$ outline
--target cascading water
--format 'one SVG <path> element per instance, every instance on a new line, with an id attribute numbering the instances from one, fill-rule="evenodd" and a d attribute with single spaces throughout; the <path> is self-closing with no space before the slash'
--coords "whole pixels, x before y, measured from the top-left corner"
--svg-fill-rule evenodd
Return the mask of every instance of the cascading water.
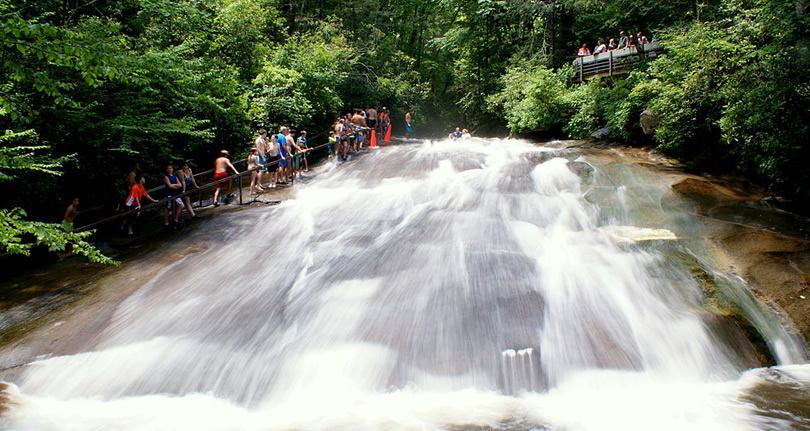
<path id="1" fill-rule="evenodd" d="M 629 163 L 608 163 L 570 149 L 540 147 L 518 140 L 474 140 L 385 147 L 342 166 L 327 165 L 313 182 L 299 186 L 295 197 L 278 206 L 220 215 L 160 254 L 184 254 L 120 304 L 108 324 L 79 354 L 47 358 L 31 363 L 7 391 L 12 401 L 0 424 L 13 430 L 157 429 L 236 430 L 336 429 L 705 430 L 794 429 L 810 426 L 810 416 L 776 414 L 767 388 L 788 388 L 809 400 L 810 366 L 802 349 L 752 301 L 747 309 L 760 320 L 780 368 L 747 371 L 756 353 L 717 336 L 726 325 L 704 310 L 704 294 L 685 266 L 670 256 L 701 256 L 700 229 L 693 217 L 666 208 L 667 185 L 650 180 L 650 173 Z"/>

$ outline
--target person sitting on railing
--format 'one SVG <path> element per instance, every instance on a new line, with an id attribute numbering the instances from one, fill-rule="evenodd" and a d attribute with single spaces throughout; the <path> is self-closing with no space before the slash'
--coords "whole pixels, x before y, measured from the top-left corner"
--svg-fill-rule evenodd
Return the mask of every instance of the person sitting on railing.
<path id="1" fill-rule="evenodd" d="M 577 57 L 581 57 L 590 56 L 591 52 L 586 43 L 583 43 L 581 47 L 579 48 L 577 53 Z"/>
<path id="2" fill-rule="evenodd" d="M 607 50 L 610 51 L 617 49 L 617 46 L 615 41 L 616 40 L 611 38 L 607 46 Z"/>
<path id="3" fill-rule="evenodd" d="M 227 168 L 229 167 L 233 170 L 235 174 L 239 174 L 239 173 L 230 162 L 228 158 L 229 154 L 227 150 L 222 150 L 219 157 L 215 160 L 214 182 L 228 177 Z M 215 189 L 213 199 L 213 204 L 215 207 L 219 206 L 218 198 L 221 187 L 223 183 L 217 183 Z M 230 194 L 232 185 L 230 180 L 223 182 L 228 184 L 228 194 Z"/>
<path id="4" fill-rule="evenodd" d="M 136 209 L 126 216 L 124 225 L 127 231 L 127 235 L 131 236 L 134 235 L 133 230 L 141 211 L 141 199 L 144 197 L 155 203 L 159 202 L 150 196 L 147 192 L 144 186 L 145 182 L 143 175 L 138 174 L 135 179 L 135 183 L 132 187 L 129 195 L 125 202 L 125 209 L 128 210 Z"/>
<path id="5" fill-rule="evenodd" d="M 181 170 L 178 173 L 178 177 L 183 185 L 183 193 L 189 192 L 193 186 L 194 190 L 199 188 L 193 176 L 193 174 L 189 166 L 187 161 L 182 164 Z M 193 220 L 200 219 L 193 210 L 189 196 L 187 195 L 182 198 L 185 208 L 191 216 Z"/>
<path id="6" fill-rule="evenodd" d="M 603 39 L 599 39 L 593 53 L 595 55 L 602 53 L 607 52 L 607 46 L 604 44 Z"/>
<path id="7" fill-rule="evenodd" d="M 620 31 L 620 36 L 618 44 L 616 49 L 622 49 L 626 47 L 628 42 L 628 38 L 625 31 Z"/>

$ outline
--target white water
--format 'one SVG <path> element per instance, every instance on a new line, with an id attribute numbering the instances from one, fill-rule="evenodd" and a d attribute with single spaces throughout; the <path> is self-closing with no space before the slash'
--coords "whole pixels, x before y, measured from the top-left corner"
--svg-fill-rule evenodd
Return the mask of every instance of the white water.
<path id="1" fill-rule="evenodd" d="M 673 250 L 686 255 L 700 248 L 699 228 L 691 217 L 665 209 L 667 185 L 656 185 L 645 171 L 625 165 L 599 165 L 583 180 L 566 166 L 577 154 L 509 140 L 473 140 L 384 148 L 343 166 L 329 167 L 280 206 L 218 216 L 184 242 L 205 247 L 179 260 L 120 304 L 109 325 L 82 354 L 35 361 L 10 388 L 12 405 L 0 424 L 14 430 L 160 429 L 172 430 L 425 429 L 706 430 L 793 429 L 810 423 L 810 417 L 774 418 L 745 396 L 764 382 L 808 392 L 810 365 L 795 365 L 778 370 L 745 370 L 753 355 L 717 338 L 716 321 L 702 311 L 703 295 L 686 267 L 669 260 Z M 780 364 L 802 363 L 805 354 L 757 305 L 748 303 Z M 634 229 L 662 229 L 680 239 L 630 244 L 609 228 Z M 184 251 L 180 243 L 165 253 Z M 543 156 L 551 150 L 564 157 Z"/>

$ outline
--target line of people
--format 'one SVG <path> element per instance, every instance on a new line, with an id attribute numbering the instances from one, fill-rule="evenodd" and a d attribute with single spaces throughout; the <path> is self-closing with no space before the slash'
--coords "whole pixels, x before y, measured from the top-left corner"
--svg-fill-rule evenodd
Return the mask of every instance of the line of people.
<path id="1" fill-rule="evenodd" d="M 263 181 L 264 174 L 269 173 L 269 188 L 275 188 L 279 185 L 289 185 L 309 171 L 307 156 L 310 151 L 306 131 L 301 131 L 296 140 L 296 132 L 287 126 L 282 126 L 277 134 L 270 134 L 262 128 L 247 156 L 247 169 L 251 171 L 250 194 L 258 194 L 266 190 Z M 349 150 L 359 151 L 370 142 L 370 131 L 389 137 L 391 123 L 389 110 L 384 107 L 379 111 L 374 106 L 364 109 L 356 109 L 336 120 L 329 132 L 329 158 L 338 157 L 347 160 Z M 145 187 L 146 178 L 139 173 L 140 167 L 136 162 L 128 176 L 128 193 L 123 210 L 135 210 L 128 214 L 121 226 L 128 236 L 134 235 L 134 229 L 141 212 L 141 202 L 145 199 L 154 203 L 160 201 L 150 196 Z M 176 175 L 173 166 L 167 165 L 163 181 L 167 199 L 199 188 L 186 161 Z M 215 208 L 221 204 L 221 188 L 226 185 L 225 199 L 231 195 L 232 183 L 228 176 L 240 173 L 230 161 L 228 150 L 222 150 L 214 163 L 214 181 L 218 182 L 215 187 L 212 203 Z M 165 229 L 181 228 L 184 223 L 180 218 L 183 208 L 191 215 L 192 220 L 199 218 L 194 211 L 188 196 L 168 200 L 163 210 Z M 409 110 L 406 116 L 406 127 L 410 128 L 409 116 L 413 112 Z"/>
<path id="2" fill-rule="evenodd" d="M 364 110 L 357 108 L 337 119 L 329 133 L 329 156 L 340 157 L 341 160 L 347 160 L 349 150 L 356 152 L 362 150 L 364 145 L 370 146 L 372 130 L 376 135 L 385 137 L 389 136 L 391 124 L 390 111 L 384 107 L 379 111 L 373 106 Z M 406 140 L 410 133 L 406 130 Z M 410 114 L 410 109 L 406 117 Z"/>
<path id="3" fill-rule="evenodd" d="M 277 135 L 268 135 L 267 130 L 261 129 L 247 157 L 248 169 L 252 170 L 251 174 L 250 193 L 255 195 L 266 190 L 261 183 L 264 172 L 270 173 L 270 188 L 274 188 L 279 184 L 284 185 L 293 183 L 295 179 L 303 176 L 308 170 L 308 164 L 307 155 L 311 150 L 308 144 L 307 131 L 301 131 L 299 137 L 295 139 L 295 131 L 286 126 L 282 126 Z M 225 172 L 225 166 L 217 165 L 214 172 Z M 278 163 L 274 163 L 277 159 Z"/>
<path id="4" fill-rule="evenodd" d="M 139 171 L 139 166 L 136 162 L 128 176 L 129 193 L 125 201 L 123 209 L 128 211 L 134 210 L 127 215 L 120 228 L 129 236 L 134 235 L 134 229 L 141 212 L 141 203 L 144 198 L 156 204 L 159 200 L 150 196 L 145 187 L 146 179 Z M 172 198 L 188 191 L 199 188 L 194 178 L 193 173 L 187 162 L 184 162 L 175 175 L 173 165 L 167 165 L 163 179 L 165 187 L 165 194 L 166 198 Z M 193 221 L 199 218 L 194 211 L 188 196 L 168 200 L 163 208 L 164 226 L 167 229 L 177 228 L 183 225 L 180 215 L 183 209 L 187 210 Z M 170 221 L 170 211 L 172 216 Z"/>
<path id="5" fill-rule="evenodd" d="M 602 53 L 619 49 L 636 47 L 640 45 L 644 45 L 650 42 L 644 34 L 639 31 L 635 37 L 632 33 L 628 35 L 624 30 L 619 32 L 620 37 L 618 43 L 612 37 L 606 45 L 603 39 L 598 39 L 593 51 L 588 48 L 587 43 L 583 43 L 577 52 L 577 57 L 583 57 Z M 656 36 L 653 36 L 652 42 L 656 42 Z"/>

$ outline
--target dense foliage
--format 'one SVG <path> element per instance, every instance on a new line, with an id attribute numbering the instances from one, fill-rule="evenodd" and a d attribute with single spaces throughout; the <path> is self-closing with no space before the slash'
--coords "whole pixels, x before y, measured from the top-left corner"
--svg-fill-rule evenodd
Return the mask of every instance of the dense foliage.
<path id="1" fill-rule="evenodd" d="M 221 148 L 240 154 L 248 147 L 256 130 L 287 124 L 316 133 L 325 129 L 335 116 L 353 107 L 384 106 L 391 108 L 396 133 L 406 108 L 414 108 L 417 135 L 442 135 L 452 126 L 465 126 L 480 134 L 550 130 L 560 136 L 581 137 L 608 125 L 613 138 L 654 145 L 697 166 L 733 166 L 768 181 L 779 193 L 807 197 L 808 173 L 799 163 L 808 159 L 810 56 L 804 0 L 708 0 L 701 2 L 646 3 L 628 0 L 340 0 L 50 0 L 46 1 L 0 0 L 0 121 L 7 137 L 0 140 L 0 193 L 6 208 L 22 207 L 36 219 L 54 219 L 77 194 L 87 206 L 121 200 L 126 172 L 137 161 L 153 185 L 167 163 L 190 159 L 192 167 L 206 168 Z M 665 55 L 638 68 L 626 79 L 572 84 L 569 64 L 578 45 L 617 37 L 620 30 L 658 35 L 668 50 Z M 638 117 L 645 108 L 660 120 L 652 137 L 641 134 Z M 22 223 L 22 212 L 6 212 Z"/>

